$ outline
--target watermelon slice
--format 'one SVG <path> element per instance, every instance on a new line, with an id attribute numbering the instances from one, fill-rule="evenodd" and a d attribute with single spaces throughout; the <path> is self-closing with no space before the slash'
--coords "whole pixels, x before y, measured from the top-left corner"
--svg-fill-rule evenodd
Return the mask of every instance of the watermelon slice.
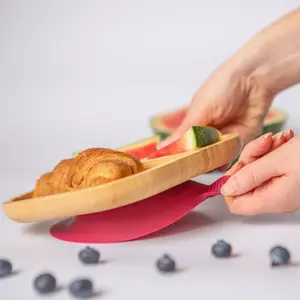
<path id="1" fill-rule="evenodd" d="M 186 108 L 183 108 L 166 113 L 156 115 L 152 117 L 150 121 L 151 127 L 154 133 L 159 136 L 162 140 L 169 136 L 180 124 L 184 118 L 186 114 Z M 271 108 L 266 116 L 263 129 L 263 133 L 273 132 L 274 134 L 282 130 L 286 122 L 288 117 L 286 113 L 278 109 Z"/>
<path id="2" fill-rule="evenodd" d="M 283 130 L 286 123 L 288 119 L 288 114 L 285 112 L 281 110 L 273 108 L 271 108 L 268 113 L 265 119 L 263 129 L 263 134 L 271 132 L 271 133 L 275 134 Z"/>
<path id="3" fill-rule="evenodd" d="M 124 146 L 117 149 L 118 151 L 122 151 L 133 155 L 139 159 L 152 159 L 164 156 L 178 154 L 187 151 L 193 150 L 210 145 L 219 141 L 221 134 L 218 130 L 212 127 L 204 126 L 194 126 L 187 131 L 184 136 L 175 142 L 164 148 L 160 150 L 156 150 L 156 145 L 160 140 L 160 136 L 158 135 Z"/>
<path id="4" fill-rule="evenodd" d="M 221 134 L 217 129 L 211 127 L 205 126 L 195 126 L 189 129 L 182 138 L 174 143 L 158 151 L 156 149 L 156 145 L 160 140 L 160 136 L 156 135 L 152 137 L 118 148 L 116 150 L 121 151 L 131 154 L 139 159 L 151 159 L 164 156 L 169 155 L 177 154 L 186 151 L 192 150 L 210 145 L 219 141 Z"/>
<path id="5" fill-rule="evenodd" d="M 197 126 L 193 126 L 179 139 L 171 144 L 159 150 L 154 152 L 147 157 L 147 159 L 152 159 L 164 156 L 182 153 L 188 151 L 195 150 L 215 143 L 220 140 L 221 134 L 217 129 L 211 127 Z"/>
<path id="6" fill-rule="evenodd" d="M 156 151 L 156 146 L 159 141 L 159 137 L 160 136 L 156 135 L 155 136 L 139 141 L 117 149 L 116 150 L 125 152 L 130 154 L 134 156 L 139 159 L 143 159 L 147 157 Z"/>

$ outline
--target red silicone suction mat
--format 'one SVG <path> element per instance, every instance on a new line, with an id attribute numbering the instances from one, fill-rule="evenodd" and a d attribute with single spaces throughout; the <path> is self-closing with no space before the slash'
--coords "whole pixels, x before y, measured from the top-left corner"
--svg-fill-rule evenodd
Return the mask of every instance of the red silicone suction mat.
<path id="1" fill-rule="evenodd" d="M 70 242 L 85 243 L 110 243 L 123 242 L 137 239 L 158 231 L 172 224 L 183 217 L 190 211 L 206 199 L 219 194 L 221 185 L 225 183 L 228 177 L 223 177 L 210 186 L 191 181 L 186 182 L 173 188 L 151 197 L 129 205 L 100 213 L 78 216 L 71 220 L 65 220 L 53 226 L 50 230 L 51 235 L 57 239 Z"/>

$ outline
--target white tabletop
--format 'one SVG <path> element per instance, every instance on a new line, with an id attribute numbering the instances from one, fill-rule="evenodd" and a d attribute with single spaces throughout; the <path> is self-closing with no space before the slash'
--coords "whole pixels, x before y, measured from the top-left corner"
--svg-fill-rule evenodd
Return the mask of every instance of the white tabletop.
<path id="1" fill-rule="evenodd" d="M 1 215 L 1 256 L 9 258 L 19 274 L 0 280 L 0 289 L 6 299 L 41 299 L 32 288 L 33 277 L 42 272 L 49 271 L 55 274 L 59 284 L 66 287 L 49 298 L 51 299 L 73 299 L 68 295 L 67 285 L 75 278 L 84 276 L 90 278 L 94 283 L 96 289 L 104 294 L 98 299 L 182 299 L 187 296 L 191 299 L 202 297 L 209 299 L 240 299 L 242 294 L 243 299 L 263 298 L 282 299 L 288 294 L 298 290 L 299 267 L 271 269 L 268 252 L 273 245 L 282 244 L 290 249 L 293 262 L 300 262 L 300 244 L 298 240 L 300 232 L 300 214 L 271 216 L 249 217 L 230 216 L 221 197 L 214 197 L 202 204 L 182 220 L 150 238 L 132 242 L 106 245 L 91 245 L 101 252 L 103 263 L 95 266 L 84 266 L 77 260 L 77 254 L 85 245 L 67 243 L 50 238 L 48 228 L 53 222 L 22 225 L 14 223 Z M 223 260 L 214 258 L 210 253 L 212 244 L 218 239 L 224 239 L 230 243 L 237 257 Z M 163 276 L 156 269 L 155 260 L 164 253 L 169 253 L 176 261 L 179 271 L 169 276 Z M 6 180 L 1 195 L 8 191 L 11 193 L 15 185 L 22 186 L 26 178 Z M 201 176 L 201 182 L 208 183 L 214 179 L 213 175 Z"/>
<path id="2" fill-rule="evenodd" d="M 252 1 L 248 3 L 232 0 L 224 2 L 212 0 L 204 4 L 200 1 L 121 0 L 105 1 L 25 1 L 7 1 L 0 1 L 0 19 L 4 26 L 0 26 L 0 96 L 1 102 L 0 117 L 0 176 L 1 182 L 0 197 L 2 201 L 31 189 L 37 177 L 76 150 L 95 146 L 116 147 L 150 136 L 149 119 L 153 114 L 186 104 L 199 85 L 219 63 L 234 51 L 258 29 L 298 5 L 298 1 L 290 0 L 288 5 L 282 1 Z M 174 299 L 250 299 L 298 299 L 300 267 L 271 269 L 268 253 L 271 247 L 277 244 L 285 245 L 291 252 L 293 262 L 300 262 L 300 214 L 244 217 L 230 215 L 221 196 L 207 200 L 182 220 L 152 238 L 126 243 L 94 246 L 101 252 L 104 263 L 89 267 L 81 265 L 77 258 L 78 251 L 86 245 L 66 243 L 51 238 L 47 232 L 51 223 L 19 224 L 10 220 L 0 211 L 0 256 L 10 259 L 17 273 L 13 276 L 0 280 L 1 299 L 42 300 L 32 289 L 33 278 L 42 271 L 50 271 L 55 274 L 60 285 L 66 286 L 77 277 L 86 276 L 94 280 L 95 288 L 103 293 L 93 299 L 131 300 Z M 276 97 L 275 106 L 286 109 L 290 116 L 287 126 L 299 133 L 300 93 L 298 86 Z M 219 261 L 210 255 L 211 245 L 218 239 L 224 239 L 230 243 L 238 257 Z M 155 268 L 155 260 L 165 252 L 173 256 L 180 270 L 170 276 L 162 276 Z M 62 300 L 71 298 L 64 287 L 60 292 L 45 298 Z M 199 182 L 210 183 L 218 177 L 217 173 L 198 177 Z"/>

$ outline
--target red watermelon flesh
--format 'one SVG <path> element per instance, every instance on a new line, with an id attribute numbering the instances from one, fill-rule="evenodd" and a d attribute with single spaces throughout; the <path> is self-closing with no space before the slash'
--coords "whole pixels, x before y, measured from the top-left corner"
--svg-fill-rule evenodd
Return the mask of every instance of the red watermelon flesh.
<path id="1" fill-rule="evenodd" d="M 268 120 L 272 119 L 276 116 L 275 115 L 273 111 L 269 111 L 267 114 L 265 119 Z"/>
<path id="2" fill-rule="evenodd" d="M 172 129 L 176 128 L 180 125 L 186 114 L 186 109 L 183 109 L 173 113 L 171 113 L 167 116 L 169 117 L 163 118 L 162 122 L 167 128 Z"/>
<path id="3" fill-rule="evenodd" d="M 131 154 L 132 155 L 139 159 L 142 159 L 147 157 L 151 154 L 156 151 L 156 145 L 159 140 L 159 137 L 155 136 L 154 137 L 143 140 L 133 144 L 128 145 L 124 147 L 119 148 L 116 150 Z"/>
<path id="4" fill-rule="evenodd" d="M 128 153 L 134 156 L 139 159 L 142 159 L 149 156 L 152 153 L 156 151 L 156 142 L 152 142 L 144 146 L 141 146 L 139 147 L 126 150 L 124 152 Z"/>
<path id="5" fill-rule="evenodd" d="M 150 154 L 147 158 L 148 159 L 152 159 L 165 156 L 172 154 L 177 154 L 182 153 L 189 150 L 190 149 L 186 149 L 184 142 L 182 144 L 180 140 L 178 142 L 174 142 L 171 144 L 159 150 L 157 150 Z"/>

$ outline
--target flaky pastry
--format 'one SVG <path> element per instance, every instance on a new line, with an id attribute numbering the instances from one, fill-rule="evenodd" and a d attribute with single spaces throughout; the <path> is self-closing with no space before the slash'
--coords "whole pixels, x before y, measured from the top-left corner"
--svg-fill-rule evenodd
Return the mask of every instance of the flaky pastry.
<path id="1" fill-rule="evenodd" d="M 130 154 L 105 148 L 89 148 L 79 153 L 75 158 L 62 160 L 51 172 L 44 174 L 37 180 L 35 188 L 33 192 L 33 197 L 38 197 L 50 195 L 99 185 L 113 181 L 140 172 L 144 170 L 143 164 L 136 158 Z"/>

